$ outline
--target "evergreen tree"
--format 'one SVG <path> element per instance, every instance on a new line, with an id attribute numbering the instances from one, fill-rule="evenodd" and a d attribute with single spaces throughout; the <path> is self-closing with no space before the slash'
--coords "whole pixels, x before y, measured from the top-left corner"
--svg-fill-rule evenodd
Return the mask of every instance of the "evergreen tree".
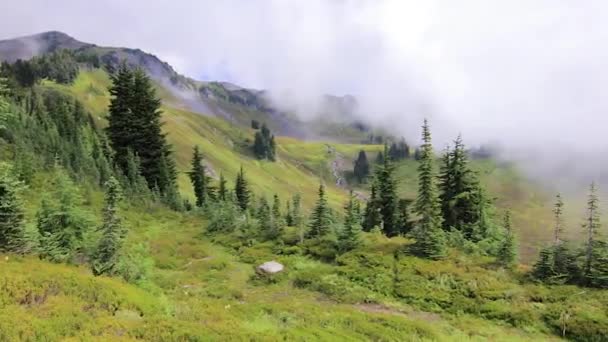
<path id="1" fill-rule="evenodd" d="M 285 221 L 282 216 L 280 208 L 281 204 L 280 203 L 280 199 L 276 193 L 273 198 L 272 213 L 272 230 L 269 237 L 271 239 L 276 239 L 281 236 L 285 226 Z"/>
<path id="2" fill-rule="evenodd" d="M 435 176 L 433 168 L 433 148 L 431 142 L 431 135 L 427 120 L 425 118 L 423 127 L 421 153 L 418 169 L 419 185 L 418 196 L 415 205 L 415 209 L 420 218 L 416 227 L 413 231 L 416 242 L 414 249 L 416 253 L 424 257 L 435 259 L 444 257 L 446 253 L 445 237 L 441 229 L 442 223 L 441 208 L 435 182 Z"/>
<path id="3" fill-rule="evenodd" d="M 539 258 L 535 264 L 533 270 L 533 274 L 535 278 L 545 281 L 549 279 L 555 275 L 554 266 L 554 252 L 552 247 L 546 247 L 541 249 L 539 256 Z"/>
<path id="4" fill-rule="evenodd" d="M 582 271 L 582 280 L 584 284 L 589 286 L 608 287 L 608 244 L 601 239 L 599 230 L 601 227 L 599 212 L 599 201 L 596 188 L 595 183 L 591 183 L 587 204 L 587 216 L 584 226 L 586 233 L 586 239 L 584 247 L 584 259 Z"/>
<path id="5" fill-rule="evenodd" d="M 135 196 L 145 196 L 149 194 L 149 190 L 148 185 L 146 179 L 142 176 L 141 171 L 141 165 L 140 160 L 130 148 L 127 152 L 127 168 L 126 173 L 127 181 L 125 185 L 128 187 Z"/>
<path id="6" fill-rule="evenodd" d="M 111 143 L 112 148 L 115 153 L 114 160 L 121 170 L 127 170 L 127 157 L 129 149 L 136 152 L 139 150 L 132 148 L 131 138 L 133 138 L 132 127 L 135 120 L 135 113 L 132 112 L 131 103 L 133 96 L 133 74 L 124 62 L 112 77 L 112 86 L 109 91 L 112 98 L 109 108 L 108 126 L 106 129 L 107 135 Z"/>
<path id="7" fill-rule="evenodd" d="M 207 197 L 207 178 L 205 172 L 205 168 L 202 162 L 202 156 L 198 147 L 199 146 L 195 146 L 193 150 L 193 155 L 191 163 L 191 170 L 189 174 L 190 179 L 193 187 L 196 198 L 196 206 L 201 207 L 206 203 Z"/>
<path id="8" fill-rule="evenodd" d="M 478 189 L 480 185 L 475 174 L 468 166 L 468 157 L 460 134 L 454 143 L 454 147 L 450 152 L 449 148 L 444 155 L 440 177 L 440 197 L 442 205 L 442 214 L 444 221 L 443 228 L 449 230 L 453 228 L 462 231 L 466 239 L 473 239 L 475 232 L 470 229 L 480 218 L 478 207 L 480 199 L 476 197 L 479 193 Z"/>
<path id="9" fill-rule="evenodd" d="M 291 203 L 290 201 L 286 201 L 286 207 L 284 219 L 287 226 L 293 226 L 293 220 L 292 216 Z"/>
<path id="10" fill-rule="evenodd" d="M 226 179 L 224 178 L 223 173 L 220 173 L 218 191 L 218 199 L 222 201 L 226 201 L 228 197 L 228 192 Z"/>
<path id="11" fill-rule="evenodd" d="M 276 238 L 276 233 L 270 206 L 269 206 L 268 202 L 265 197 L 261 197 L 260 200 L 258 209 L 256 215 L 259 222 L 262 236 L 266 239 L 270 240 Z"/>
<path id="12" fill-rule="evenodd" d="M 371 185 L 370 198 L 368 199 L 364 213 L 363 223 L 363 227 L 364 231 L 368 232 L 372 230 L 375 226 L 380 226 L 381 222 L 381 218 L 379 210 L 378 199 L 376 187 L 376 182 L 374 181 Z"/>
<path id="13" fill-rule="evenodd" d="M 511 215 L 508 210 L 505 214 L 503 224 L 504 232 L 504 236 L 503 241 L 499 249 L 497 257 L 497 262 L 501 265 L 505 267 L 512 267 L 516 263 L 517 257 L 517 249 L 515 237 L 511 225 Z"/>
<path id="14" fill-rule="evenodd" d="M 561 241 L 561 235 L 563 231 L 563 218 L 562 220 L 563 206 L 564 204 L 560 193 L 556 194 L 556 200 L 553 211 L 554 217 L 554 230 L 553 234 L 554 246 L 560 245 Z"/>
<path id="15" fill-rule="evenodd" d="M 21 253 L 25 252 L 27 245 L 24 221 L 24 206 L 21 197 L 22 184 L 12 176 L 12 170 L 5 164 L 0 164 L 0 251 L 4 252 Z"/>
<path id="16" fill-rule="evenodd" d="M 354 175 L 359 183 L 363 183 L 368 176 L 370 171 L 370 168 L 365 151 L 361 150 L 358 155 L 358 157 L 354 164 L 354 168 L 353 171 Z"/>
<path id="17" fill-rule="evenodd" d="M 404 234 L 408 233 L 413 229 L 412 224 L 410 221 L 410 213 L 409 207 L 412 201 L 407 199 L 399 199 L 398 204 L 398 220 L 399 230 Z"/>
<path id="18" fill-rule="evenodd" d="M 261 129 L 255 133 L 254 137 L 253 150 L 254 153 L 258 159 L 266 159 L 274 162 L 276 155 L 276 145 L 274 135 L 271 135 L 270 131 L 266 125 L 267 124 L 262 124 Z"/>
<path id="19" fill-rule="evenodd" d="M 53 183 L 54 190 L 50 196 L 45 196 L 37 213 L 37 227 L 40 237 L 40 253 L 41 257 L 54 261 L 67 261 L 78 253 L 83 252 L 84 244 L 84 239 L 88 229 L 91 225 L 92 221 L 80 208 L 83 201 L 80 195 L 79 190 L 69 177 L 63 170 L 58 170 Z"/>
<path id="20" fill-rule="evenodd" d="M 290 216 L 291 216 L 292 223 L 291 225 L 295 227 L 299 227 L 302 225 L 303 221 L 303 215 L 301 211 L 301 195 L 298 193 L 293 196 L 292 201 L 291 208 L 291 212 Z"/>
<path id="21" fill-rule="evenodd" d="M 92 265 L 92 270 L 94 275 L 113 274 L 118 260 L 118 254 L 122 246 L 122 242 L 126 234 L 126 230 L 122 224 L 118 209 L 118 205 L 122 197 L 121 189 L 118 181 L 112 177 L 106 184 L 106 189 L 104 205 L 102 213 L 102 225 L 99 229 L 102 235 L 96 251 L 93 256 Z"/>
<path id="22" fill-rule="evenodd" d="M 244 172 L 242 165 L 237 176 L 235 183 L 235 195 L 239 206 L 241 210 L 246 211 L 249 206 L 250 196 L 250 192 L 248 188 L 248 184 Z"/>
<path id="23" fill-rule="evenodd" d="M 384 154 L 385 156 L 383 165 L 376 168 L 375 180 L 377 185 L 377 201 L 382 222 L 382 229 L 385 234 L 390 237 L 395 236 L 401 233 L 401 228 L 399 224 L 398 201 L 397 192 L 397 184 L 393 174 L 395 169 L 388 151 L 387 145 L 385 145 Z"/>
<path id="24" fill-rule="evenodd" d="M 171 156 L 172 152 L 161 129 L 161 114 L 160 110 L 161 102 L 157 97 L 152 82 L 142 69 L 130 71 L 124 62 L 112 78 L 113 84 L 109 91 L 112 96 L 109 111 L 107 133 L 115 153 L 115 161 L 120 169 L 126 173 L 127 167 L 128 151 L 132 150 L 140 159 L 141 165 L 141 172 L 150 188 L 157 187 L 166 198 L 173 198 L 177 192 L 175 163 Z"/>
<path id="25" fill-rule="evenodd" d="M 351 189 L 349 199 L 344 209 L 345 211 L 344 224 L 342 229 L 338 235 L 338 246 L 343 253 L 354 249 L 361 244 L 361 237 L 360 237 L 362 229 L 360 223 L 360 217 L 357 211 L 357 201 Z"/>
<path id="26" fill-rule="evenodd" d="M 330 232 L 332 220 L 329 206 L 325 197 L 325 189 L 323 184 L 320 184 L 318 192 L 318 198 L 310 219 L 310 225 L 309 236 L 313 238 L 323 237 L 329 234 Z"/>

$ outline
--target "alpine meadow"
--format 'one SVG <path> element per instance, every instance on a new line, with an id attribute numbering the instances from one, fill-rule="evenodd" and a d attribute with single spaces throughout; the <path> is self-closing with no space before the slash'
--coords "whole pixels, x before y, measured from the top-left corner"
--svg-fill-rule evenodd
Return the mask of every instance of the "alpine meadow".
<path id="1" fill-rule="evenodd" d="M 241 11 L 259 12 L 237 1 L 209 6 L 205 24 L 180 23 L 173 10 L 158 14 L 155 7 L 173 6 L 198 12 L 201 6 L 185 1 L 165 5 L 141 3 L 142 11 L 108 1 L 117 18 L 99 9 L 99 19 L 58 24 L 61 16 L 90 16 L 99 5 L 72 4 L 62 0 L 49 12 L 18 23 L 11 19 L 0 25 L 0 147 L 0 341 L 608 341 L 608 233 L 604 149 L 591 128 L 585 149 L 594 151 L 595 164 L 556 143 L 549 152 L 535 144 L 550 136 L 510 126 L 521 115 L 489 110 L 492 106 L 473 101 L 468 105 L 488 112 L 473 121 L 457 100 L 479 85 L 471 78 L 463 85 L 436 86 L 437 79 L 447 83 L 453 64 L 432 64 L 444 76 L 425 82 L 426 64 L 415 64 L 419 44 L 433 51 L 429 56 L 451 56 L 440 43 L 434 51 L 430 43 L 446 32 L 435 27 L 435 15 L 420 15 L 430 28 L 390 34 L 395 22 L 377 17 L 386 8 L 403 8 L 390 1 L 331 4 L 313 1 L 307 6 L 257 0 L 271 24 L 239 18 Z M 390 50 L 393 39 L 407 40 L 412 72 L 405 82 L 397 71 L 376 65 L 394 63 Z M 499 64 L 479 62 L 485 55 L 477 50 L 481 33 L 461 45 L 463 61 L 479 52 L 475 71 L 464 61 L 458 77 L 478 72 L 492 74 Z M 552 86 L 587 79 L 574 66 L 581 61 L 573 58 L 567 73 L 553 73 Z M 208 40 L 205 53 L 177 49 L 186 36 L 215 34 L 225 38 L 195 38 L 187 47 Z M 536 165 L 555 154 L 571 159 L 547 173 Z M 46 7 L 40 1 L 29 0 L 15 6 L 15 16 Z M 514 113 L 530 99 L 499 91 Z M 156 31 L 159 40 L 180 27 L 193 29 L 164 44 L 148 37 Z M 595 98 L 581 90 L 576 99 L 586 114 Z M 307 45 L 332 48 L 321 54 L 300 55 Z M 424 93 L 434 91 L 451 101 L 433 103 Z M 534 111 L 549 110 L 540 89 Z M 493 23 L 471 19 L 471 25 L 482 32 Z M 490 120 L 496 120 L 495 139 L 487 139 Z M 293 34 L 277 32 L 293 18 Z M 148 19 L 151 26 L 138 26 L 137 16 Z M 134 19 L 132 30 L 117 19 Z M 380 59 L 368 55 L 370 49 L 386 55 Z M 546 131 L 562 129 L 558 123 L 547 124 Z M 537 50 L 522 43 L 523 55 Z M 266 43 L 249 50 L 250 40 Z M 516 47 L 507 45 L 489 47 L 508 51 Z M 570 120 L 558 113 L 548 120 Z M 105 28 L 94 26 L 102 19 L 108 21 Z M 154 27 L 161 17 L 167 28 Z M 315 26 L 316 35 L 301 33 Z M 540 80 L 535 86 L 552 88 Z M 546 44 L 539 34 L 536 45 Z M 319 15 L 319 23 L 306 15 Z"/>

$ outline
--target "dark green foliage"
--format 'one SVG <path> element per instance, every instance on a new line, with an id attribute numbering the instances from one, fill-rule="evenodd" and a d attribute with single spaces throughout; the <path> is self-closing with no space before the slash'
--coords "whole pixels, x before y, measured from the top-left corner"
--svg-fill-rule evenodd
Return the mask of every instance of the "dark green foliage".
<path id="1" fill-rule="evenodd" d="M 78 75 L 79 71 L 79 67 L 73 52 L 68 50 L 59 50 L 54 52 L 33 58 L 31 62 L 36 70 L 39 78 L 44 78 L 58 82 L 56 83 L 68 84 L 72 83 Z"/>
<path id="2" fill-rule="evenodd" d="M 128 165 L 128 151 L 132 150 L 138 157 L 141 163 L 141 172 L 147 182 L 150 189 L 157 188 L 168 203 L 179 202 L 176 185 L 176 174 L 175 163 L 171 156 L 172 152 L 161 129 L 160 99 L 156 96 L 155 90 L 149 77 L 140 68 L 132 72 L 124 63 L 112 78 L 113 84 L 110 90 L 112 98 L 109 110 L 107 133 L 115 153 L 114 159 L 120 169 L 126 172 Z"/>
<path id="3" fill-rule="evenodd" d="M 566 242 L 562 241 L 561 235 L 563 222 L 562 218 L 563 208 L 564 205 L 560 194 L 557 194 L 553 211 L 554 215 L 554 220 L 553 245 L 549 247 L 545 247 L 540 251 L 539 258 L 535 264 L 532 274 L 537 279 L 550 284 L 561 284 L 574 282 L 580 278 L 580 270 L 575 256 Z"/>
<path id="4" fill-rule="evenodd" d="M 363 230 L 369 232 L 375 227 L 379 227 L 382 221 L 380 214 L 379 207 L 379 201 L 377 193 L 377 188 L 375 182 L 371 183 L 370 198 L 368 199 L 364 213 L 363 224 Z"/>
<path id="5" fill-rule="evenodd" d="M 330 209 L 328 205 L 327 200 L 325 196 L 325 189 L 323 184 L 320 184 L 318 192 L 318 198 L 310 218 L 308 237 L 312 238 L 316 238 L 323 237 L 327 235 L 331 232 L 331 228 L 332 220 Z"/>
<path id="6" fill-rule="evenodd" d="M 11 168 L 5 164 L 0 164 L 0 251 L 4 252 L 21 253 L 26 252 L 27 244 L 24 221 L 24 205 L 22 201 L 20 193 L 22 189 L 22 184 L 12 174 Z"/>
<path id="7" fill-rule="evenodd" d="M 362 231 L 360 219 L 360 214 L 358 211 L 358 202 L 351 190 L 349 195 L 349 199 L 345 207 L 344 223 L 342 229 L 338 235 L 338 245 L 341 252 L 346 252 L 356 248 L 361 244 L 361 231 Z"/>
<path id="8" fill-rule="evenodd" d="M 370 167 L 365 151 L 361 150 L 358 155 L 358 157 L 354 164 L 354 168 L 353 171 L 354 175 L 359 183 L 364 183 L 370 172 Z"/>
<path id="9" fill-rule="evenodd" d="M 85 250 L 84 239 L 93 223 L 89 215 L 81 209 L 83 201 L 78 188 L 63 170 L 57 170 L 53 184 L 54 191 L 43 198 L 37 214 L 37 227 L 40 238 L 40 257 L 59 262 L 73 260 L 76 256 L 84 254 Z"/>
<path id="10" fill-rule="evenodd" d="M 504 231 L 504 235 L 503 240 L 498 251 L 497 259 L 498 264 L 504 267 L 513 267 L 517 261 L 517 247 L 515 237 L 511 225 L 511 215 L 509 211 L 507 211 L 504 216 L 503 227 Z"/>
<path id="11" fill-rule="evenodd" d="M 237 202 L 240 208 L 244 211 L 248 209 L 250 200 L 250 191 L 248 187 L 248 183 L 245 177 L 244 171 L 242 165 L 239 172 L 237 175 L 235 183 L 235 194 Z"/>
<path id="12" fill-rule="evenodd" d="M 280 208 L 281 206 L 279 197 L 275 194 L 273 198 L 273 202 L 271 216 L 271 230 L 267 233 L 267 238 L 272 239 L 278 239 L 282 234 L 284 230 L 285 226 L 285 221 L 282 215 Z"/>
<path id="13" fill-rule="evenodd" d="M 431 136 L 428 124 L 425 118 L 423 127 L 421 153 L 418 169 L 419 185 L 418 196 L 415 205 L 415 209 L 420 218 L 412 233 L 416 240 L 414 247 L 414 251 L 421 256 L 434 259 L 438 259 L 444 257 L 446 253 L 445 237 L 442 228 L 442 224 L 441 209 L 436 187 L 435 174 L 433 168 L 433 148 L 431 142 Z"/>
<path id="14" fill-rule="evenodd" d="M 251 128 L 256 130 L 260 128 L 260 124 L 259 121 L 255 120 L 256 119 L 252 119 L 251 122 Z"/>
<path id="15" fill-rule="evenodd" d="M 260 227 L 262 237 L 269 240 L 275 238 L 274 234 L 274 230 L 270 205 L 265 197 L 261 197 L 259 203 L 256 214 L 256 218 L 258 219 Z"/>
<path id="16" fill-rule="evenodd" d="M 219 181 L 218 192 L 217 196 L 220 201 L 225 201 L 228 199 L 228 195 L 227 182 L 222 173 L 220 173 Z"/>
<path id="17" fill-rule="evenodd" d="M 380 215 L 382 231 L 388 236 L 390 237 L 398 235 L 402 233 L 401 226 L 399 223 L 399 216 L 397 190 L 397 183 L 394 175 L 395 167 L 391 159 L 388 155 L 388 148 L 385 144 L 384 154 L 388 157 L 385 157 L 382 165 L 376 167 L 374 181 L 376 184 L 376 201 Z"/>
<path id="18" fill-rule="evenodd" d="M 443 220 L 443 226 L 445 230 L 455 229 L 460 230 L 467 239 L 476 240 L 483 238 L 483 232 L 476 231 L 475 226 L 479 222 L 481 211 L 485 209 L 479 207 L 487 204 L 481 197 L 480 185 L 476 175 L 468 166 L 468 158 L 460 135 L 458 136 L 451 151 L 447 149 L 444 155 L 440 175 L 440 182 L 439 186 Z"/>
<path id="19" fill-rule="evenodd" d="M 191 162 L 191 169 L 189 175 L 194 191 L 196 199 L 196 206 L 201 207 L 206 203 L 207 197 L 207 177 L 205 173 L 205 168 L 202 162 L 202 156 L 197 145 L 193 150 L 193 156 Z"/>
<path id="20" fill-rule="evenodd" d="M 410 204 L 414 201 L 406 199 L 399 199 L 398 204 L 398 223 L 399 229 L 403 234 L 407 234 L 413 229 L 413 225 L 410 219 Z"/>
<path id="21" fill-rule="evenodd" d="M 124 238 L 126 234 L 126 230 L 122 223 L 118 210 L 118 205 L 122 198 L 122 194 L 119 182 L 115 178 L 111 178 L 105 184 L 106 189 L 104 205 L 102 213 L 102 225 L 99 229 L 101 232 L 101 238 L 92 259 L 91 267 L 94 275 L 113 274 L 118 261 L 118 257 Z"/>
<path id="22" fill-rule="evenodd" d="M 255 133 L 253 148 L 254 153 L 258 159 L 266 159 L 271 161 L 275 161 L 276 157 L 276 146 L 274 138 L 274 135 L 271 135 L 270 131 L 266 125 L 262 123 L 261 129 Z"/>
<path id="23" fill-rule="evenodd" d="M 584 253 L 584 259 L 582 269 L 582 277 L 581 281 L 584 285 L 599 287 L 608 287 L 608 244 L 602 240 L 599 230 L 601 227 L 599 212 L 599 200 L 597 196 L 595 183 L 591 183 L 587 206 L 587 214 L 586 221 L 584 225 L 586 236 L 583 253 Z"/>
<path id="24" fill-rule="evenodd" d="M 404 138 L 400 138 L 402 139 L 397 143 L 393 142 L 390 146 L 390 147 L 388 151 L 388 156 L 394 161 L 396 161 L 404 159 L 409 158 L 410 154 L 410 149 Z"/>
<path id="25" fill-rule="evenodd" d="M 384 153 L 381 151 L 379 151 L 376 156 L 375 163 L 381 165 L 384 163 L 384 158 L 385 160 Z"/>
<path id="26" fill-rule="evenodd" d="M 18 60 L 11 64 L 4 62 L 0 70 L 0 75 L 9 79 L 12 84 L 20 88 L 29 88 L 33 86 L 42 79 L 48 79 L 63 84 L 70 84 L 75 80 L 79 72 L 79 66 L 72 51 L 66 50 L 59 50 L 50 53 L 35 57 L 29 60 Z"/>
<path id="27" fill-rule="evenodd" d="M 146 179 L 142 176 L 141 171 L 141 163 L 139 157 L 132 151 L 128 149 L 127 155 L 127 159 L 126 182 L 124 182 L 123 187 L 127 189 L 130 195 L 135 199 L 145 200 L 147 198 L 151 197 L 148 185 Z"/>

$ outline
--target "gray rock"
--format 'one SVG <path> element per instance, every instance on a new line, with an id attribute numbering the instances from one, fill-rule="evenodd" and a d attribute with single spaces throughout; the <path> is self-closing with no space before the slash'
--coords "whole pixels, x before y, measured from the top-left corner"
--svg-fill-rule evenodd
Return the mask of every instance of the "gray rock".
<path id="1" fill-rule="evenodd" d="M 280 272 L 284 270 L 284 266 L 281 264 L 275 261 L 270 261 L 262 264 L 257 267 L 257 271 L 261 273 L 270 274 L 275 274 Z"/>

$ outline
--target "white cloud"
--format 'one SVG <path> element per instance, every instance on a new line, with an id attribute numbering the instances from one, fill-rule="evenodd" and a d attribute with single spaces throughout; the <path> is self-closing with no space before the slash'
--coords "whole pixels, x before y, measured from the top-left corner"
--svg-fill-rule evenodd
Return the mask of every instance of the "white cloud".
<path id="1" fill-rule="evenodd" d="M 604 19 L 608 6 L 605 1 L 576 2 L 551 0 L 523 1 L 424 1 L 284 0 L 134 1 L 22 0 L 1 2 L 0 7 L 0 31 L 3 36 L 9 37 L 54 29 L 64 31 L 82 40 L 104 45 L 136 47 L 156 54 L 170 62 L 180 71 L 194 77 L 202 75 L 230 75 L 233 82 L 252 87 L 272 89 L 290 104 L 306 108 L 322 93 L 354 93 L 359 99 L 368 118 L 396 129 L 411 139 L 417 139 L 421 117 L 430 115 L 439 146 L 461 131 L 468 142 L 499 141 L 515 152 L 528 148 L 554 161 L 565 149 L 581 155 L 608 150 L 604 132 L 608 119 L 608 80 L 607 55 L 608 21 Z"/>

